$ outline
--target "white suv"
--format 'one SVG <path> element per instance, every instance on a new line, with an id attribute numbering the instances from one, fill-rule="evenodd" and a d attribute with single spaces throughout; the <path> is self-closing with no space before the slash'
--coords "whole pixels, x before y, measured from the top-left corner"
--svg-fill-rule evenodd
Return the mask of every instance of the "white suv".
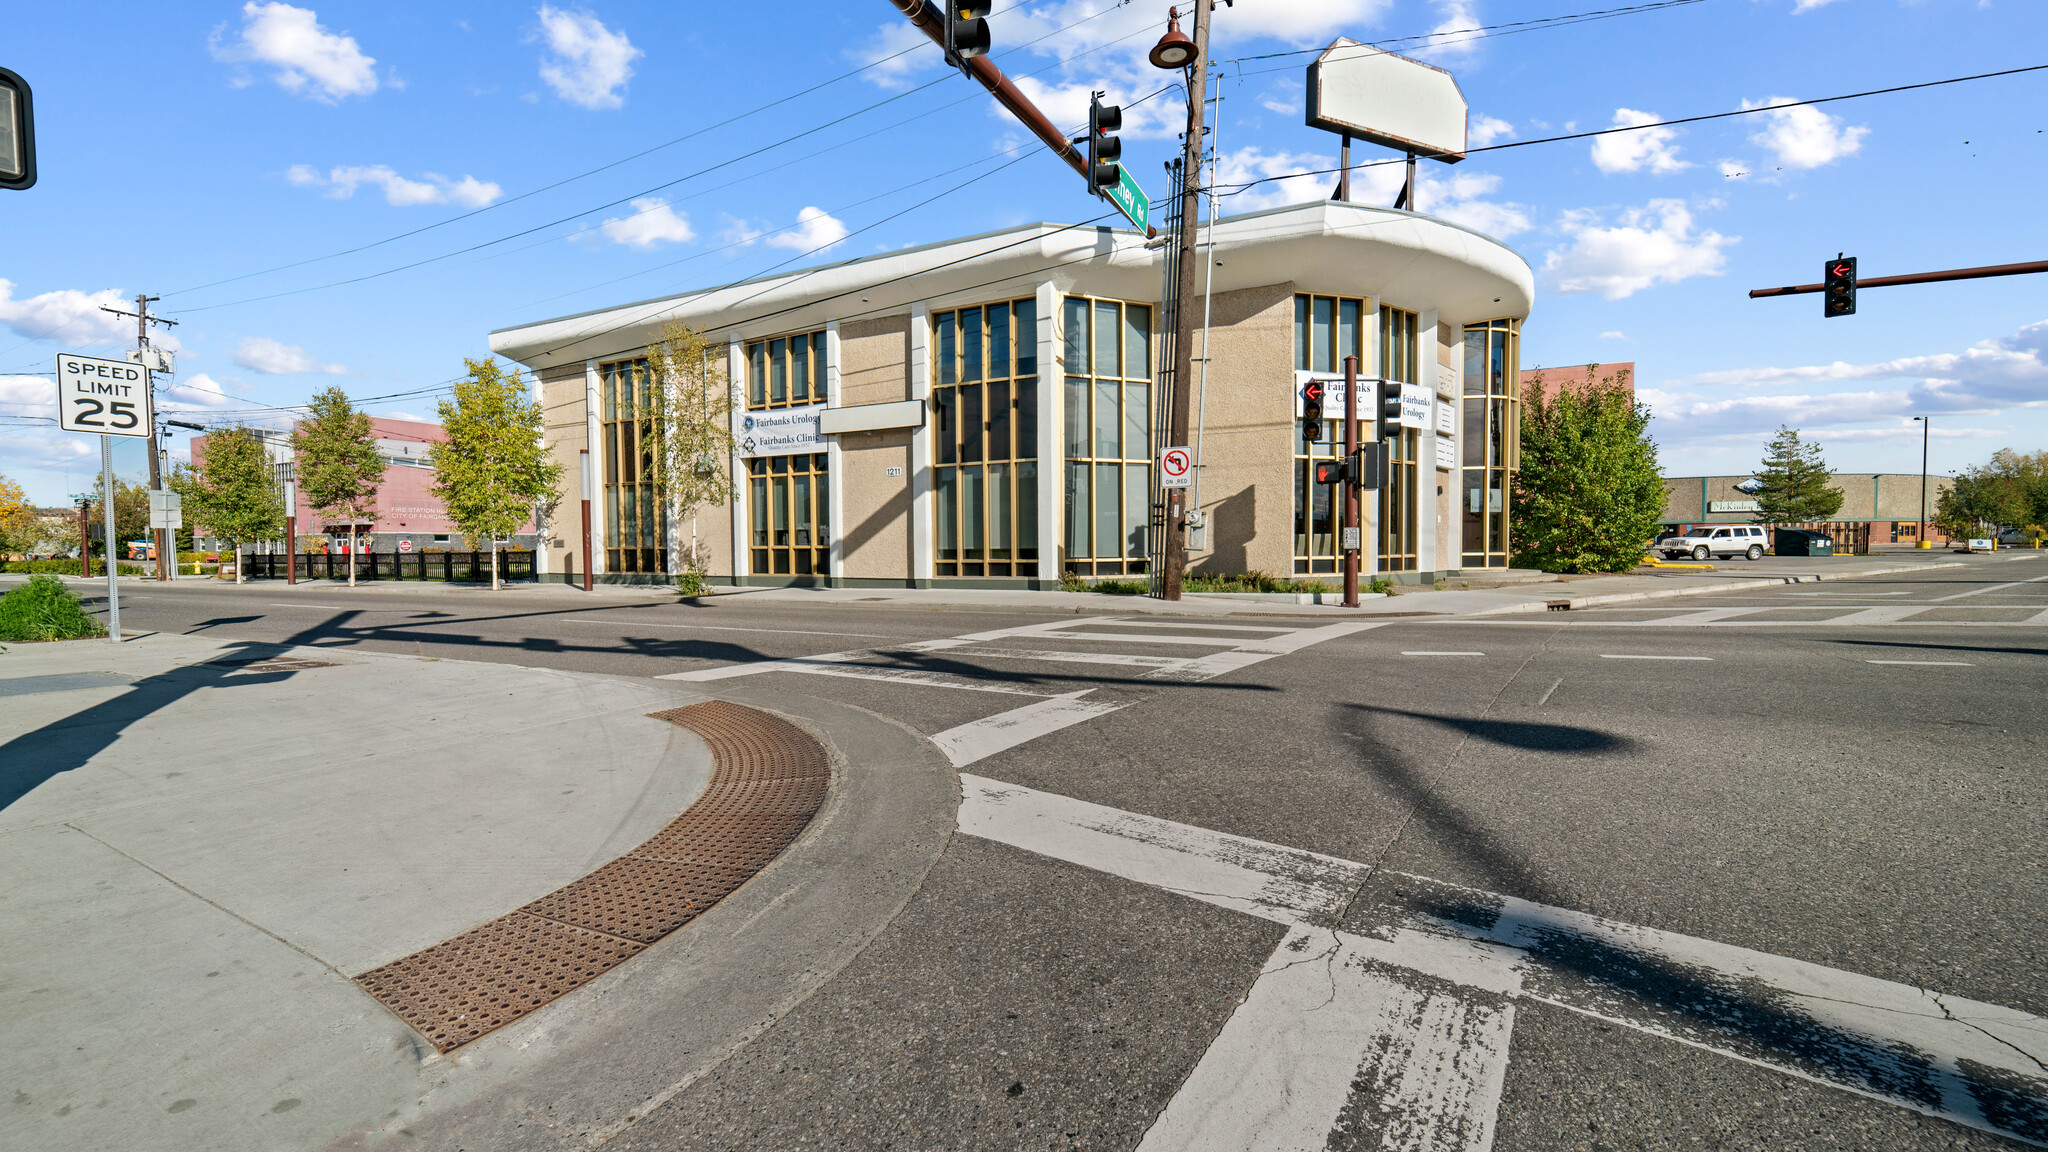
<path id="1" fill-rule="evenodd" d="M 1667 559 L 1691 558 L 1697 560 L 1713 558 L 1727 559 L 1738 555 L 1750 560 L 1760 559 L 1766 549 L 1764 528 L 1753 526 L 1703 526 L 1694 528 L 1681 536 L 1664 539 L 1656 543 L 1656 549 Z"/>

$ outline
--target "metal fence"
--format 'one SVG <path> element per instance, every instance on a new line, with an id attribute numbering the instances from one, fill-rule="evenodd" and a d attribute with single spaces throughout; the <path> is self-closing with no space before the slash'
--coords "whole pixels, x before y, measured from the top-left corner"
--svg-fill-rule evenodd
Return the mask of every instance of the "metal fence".
<path id="1" fill-rule="evenodd" d="M 404 554 L 400 553 L 362 553 L 355 555 L 357 580 L 437 580 L 449 582 L 488 582 L 491 578 L 491 553 L 485 551 Z M 336 553 L 315 553 L 296 556 L 297 576 L 302 579 L 347 580 L 350 556 Z M 501 579 L 533 579 L 535 575 L 535 552 L 504 550 L 497 554 Z M 286 557 L 280 554 L 245 554 L 242 558 L 249 577 L 282 579 L 287 575 Z"/>

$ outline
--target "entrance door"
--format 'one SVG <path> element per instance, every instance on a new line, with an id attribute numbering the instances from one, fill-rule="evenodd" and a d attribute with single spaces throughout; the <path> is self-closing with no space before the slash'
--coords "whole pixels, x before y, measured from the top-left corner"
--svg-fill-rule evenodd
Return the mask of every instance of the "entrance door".
<path id="1" fill-rule="evenodd" d="M 756 575 L 829 575 L 829 502 L 827 494 L 827 453 L 756 458 L 749 459 L 750 573 Z"/>

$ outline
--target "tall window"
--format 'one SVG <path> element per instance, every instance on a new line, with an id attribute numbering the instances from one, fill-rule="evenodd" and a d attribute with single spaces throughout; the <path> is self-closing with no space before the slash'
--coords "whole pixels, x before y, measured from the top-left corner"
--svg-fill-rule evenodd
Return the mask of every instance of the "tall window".
<path id="1" fill-rule="evenodd" d="M 935 575 L 942 577 L 1000 577 L 1034 575 L 1039 558 L 1037 486 L 1037 331 L 1035 299 L 1012 301 L 933 314 L 932 434 L 934 443 Z"/>
<path id="2" fill-rule="evenodd" d="M 1065 570 L 1083 575 L 1137 574 L 1148 571 L 1147 538 L 1151 512 L 1150 465 L 1152 454 L 1152 308 L 1146 305 L 1068 296 L 1064 302 L 1064 342 Z"/>
<path id="3" fill-rule="evenodd" d="M 806 453 L 751 457 L 747 460 L 750 572 L 757 575 L 826 575 L 829 571 L 830 521 L 826 453 Z M 748 411 L 758 411 L 826 402 L 826 333 L 818 331 L 749 342 L 746 347 Z"/>
<path id="4" fill-rule="evenodd" d="M 660 490 L 653 435 L 659 415 L 658 395 L 646 358 L 603 364 L 600 369 L 600 445 L 604 480 L 603 509 L 607 572 L 658 573 L 665 570 L 666 511 Z"/>
<path id="5" fill-rule="evenodd" d="M 1507 567 L 1511 550 L 1508 505 L 1513 473 L 1519 462 L 1519 320 L 1503 319 L 1466 327 L 1462 425 L 1462 567 Z"/>
<path id="6" fill-rule="evenodd" d="M 750 531 L 750 572 L 757 575 L 826 575 L 829 570 L 829 522 L 826 453 L 754 457 L 747 460 Z"/>
<path id="7" fill-rule="evenodd" d="M 1405 427 L 1384 438 L 1392 451 L 1388 486 L 1379 491 L 1379 572 L 1417 571 L 1420 431 Z M 1419 317 L 1414 313 L 1382 306 L 1379 311 L 1379 374 L 1383 379 L 1411 384 L 1421 383 L 1418 362 Z"/>
<path id="8" fill-rule="evenodd" d="M 755 410 L 826 402 L 825 353 L 825 332 L 818 332 L 750 342 L 746 349 L 748 372 L 747 408 Z"/>
<path id="9" fill-rule="evenodd" d="M 1325 439 L 1310 444 L 1300 439 L 1298 428 L 1291 433 L 1295 445 L 1294 484 L 1294 571 L 1298 574 L 1328 574 L 1338 571 L 1343 493 L 1335 486 L 1315 483 L 1312 464 L 1318 459 L 1331 459 L 1343 454 L 1342 410 L 1335 421 L 1325 421 Z M 1359 356 L 1363 372 L 1366 368 L 1362 300 L 1302 294 L 1295 297 L 1295 369 L 1334 375 L 1341 374 L 1345 357 Z M 1361 410 L 1370 411 L 1365 396 L 1361 395 Z"/>

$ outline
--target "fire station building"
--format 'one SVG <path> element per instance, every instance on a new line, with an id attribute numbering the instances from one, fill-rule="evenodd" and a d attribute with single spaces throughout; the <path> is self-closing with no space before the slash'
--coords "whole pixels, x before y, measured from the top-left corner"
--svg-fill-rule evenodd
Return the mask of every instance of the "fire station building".
<path id="1" fill-rule="evenodd" d="M 1149 572 L 1157 546 L 1158 456 L 1163 444 L 1163 250 L 1128 230 L 1034 224 L 496 331 L 491 347 L 536 373 L 554 455 L 565 465 L 562 499 L 545 531 L 544 570 L 557 579 L 581 579 L 580 459 L 587 450 L 594 470 L 592 568 L 602 580 L 663 582 L 695 557 L 712 582 L 752 585 L 1055 587 L 1063 574 L 1122 578 Z M 1202 230 L 1207 266 L 1197 273 L 1189 446 L 1197 458 L 1189 506 L 1202 514 L 1190 537 L 1190 571 L 1313 576 L 1340 572 L 1341 495 L 1313 481 L 1313 462 L 1341 454 L 1341 418 L 1314 444 L 1301 439 L 1302 385 L 1341 378 L 1345 356 L 1359 356 L 1362 376 L 1403 384 L 1403 417 L 1390 432 L 1390 483 L 1364 500 L 1363 571 L 1406 582 L 1509 564 L 1508 490 L 1516 460 L 1520 330 L 1534 287 L 1527 261 L 1499 240 L 1427 215 L 1343 202 L 1319 202 L 1222 218 Z M 731 505 L 679 514 L 669 507 L 645 440 L 659 407 L 646 353 L 668 320 L 680 320 L 719 344 L 734 395 Z M 1329 390 L 1325 414 L 1342 417 L 1342 384 Z"/>

